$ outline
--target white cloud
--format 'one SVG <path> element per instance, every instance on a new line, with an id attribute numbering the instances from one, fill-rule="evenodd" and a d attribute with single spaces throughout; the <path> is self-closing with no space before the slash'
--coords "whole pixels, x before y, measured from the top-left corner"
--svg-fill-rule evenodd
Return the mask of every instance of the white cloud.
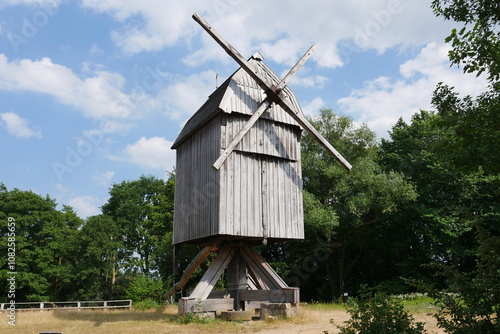
<path id="1" fill-rule="evenodd" d="M 99 12 L 109 13 L 118 21 L 123 22 L 132 17 L 134 18 L 134 23 L 127 22 L 119 29 L 112 32 L 112 37 L 115 43 L 126 52 L 131 53 L 135 53 L 143 51 L 152 51 L 159 50 L 166 46 L 171 46 L 181 38 L 188 37 L 194 33 L 194 26 L 190 20 L 191 15 L 200 5 L 203 1 L 169 1 L 169 2 L 154 0 L 130 0 L 125 2 L 116 0 L 82 0 L 83 7 L 91 8 Z M 138 23 L 137 16 L 142 16 L 143 22 Z"/>
<path id="2" fill-rule="evenodd" d="M 305 116 L 312 116 L 316 114 L 319 110 L 325 106 L 325 103 L 321 97 L 316 97 L 311 101 L 307 102 L 303 105 L 301 105 L 302 110 Z"/>
<path id="3" fill-rule="evenodd" d="M 77 213 L 79 217 L 84 218 L 84 219 L 91 216 L 100 214 L 101 212 L 99 206 L 101 203 L 101 201 L 91 196 L 82 196 L 69 199 L 67 204 L 74 208 Z"/>
<path id="4" fill-rule="evenodd" d="M 60 102 L 82 111 L 85 116 L 96 119 L 107 118 L 123 118 L 130 117 L 135 106 L 132 98 L 121 91 L 125 82 L 124 78 L 119 74 L 103 71 L 96 71 L 93 76 L 81 79 L 69 68 L 52 62 L 48 57 L 35 61 L 27 59 L 9 62 L 5 55 L 0 54 L 0 90 L 22 90 L 43 93 L 53 96 Z"/>
<path id="5" fill-rule="evenodd" d="M 342 65 L 341 55 L 347 52 L 338 48 L 338 42 L 351 39 L 355 42 L 355 50 L 346 50 L 350 52 L 362 49 L 375 49 L 379 52 L 397 46 L 421 45 L 429 42 L 437 37 L 441 40 L 451 29 L 451 23 L 435 17 L 427 1 L 398 0 L 346 1 L 320 1 L 308 2 L 305 7 L 303 0 L 289 0 L 286 6 L 279 2 L 248 1 L 238 0 L 220 0 L 207 2 L 202 0 L 165 2 L 160 0 L 132 0 L 124 2 L 116 0 L 83 0 L 83 6 L 100 12 L 109 14 L 122 23 L 122 27 L 111 33 L 116 44 L 126 52 L 133 53 L 158 50 L 173 46 L 180 41 L 190 41 L 194 35 L 202 35 L 203 48 L 195 51 L 185 59 L 187 64 L 196 65 L 209 59 L 228 59 L 216 44 L 190 17 L 195 12 L 200 13 L 218 31 L 244 55 L 248 56 L 260 50 L 267 59 L 287 64 L 293 64 L 311 44 L 316 43 L 319 47 L 313 58 L 319 65 L 327 67 L 337 67 Z"/>
<path id="6" fill-rule="evenodd" d="M 208 98 L 215 88 L 216 82 L 216 73 L 212 71 L 206 71 L 186 77 L 179 77 L 175 79 L 176 83 L 169 86 L 160 92 L 157 97 L 157 102 L 161 103 L 167 111 L 167 115 L 172 119 L 179 119 L 192 114 L 198 110 Z"/>
<path id="7" fill-rule="evenodd" d="M 109 186 L 109 185 L 115 174 L 115 172 L 111 171 L 102 172 L 98 170 L 94 176 L 94 179 L 97 180 L 99 184 L 105 186 Z"/>
<path id="8" fill-rule="evenodd" d="M 173 142 L 171 142 L 162 137 L 153 137 L 149 138 L 143 137 L 136 142 L 130 145 L 125 148 L 125 159 L 130 162 L 139 165 L 149 167 L 155 169 L 171 170 L 175 165 L 175 153 L 171 148 Z"/>
<path id="9" fill-rule="evenodd" d="M 442 82 L 455 87 L 456 91 L 462 94 L 476 95 L 485 89 L 486 85 L 484 78 L 477 78 L 473 75 L 464 75 L 460 69 L 450 69 L 447 56 L 448 46 L 431 43 L 422 49 L 420 53 L 415 59 L 408 61 L 400 66 L 401 78 L 393 79 L 385 77 L 379 77 L 365 83 L 363 87 L 352 91 L 350 96 L 342 98 L 338 101 L 342 112 L 355 115 L 359 122 L 367 123 L 368 127 L 377 133 L 378 137 L 387 137 L 387 133 L 401 116 L 407 123 L 413 114 L 422 109 L 431 109 L 431 96 L 438 83 Z"/>
<path id="10" fill-rule="evenodd" d="M 322 89 L 329 80 L 328 77 L 321 75 L 306 75 L 304 76 L 299 73 L 297 73 L 297 74 L 293 76 L 289 84 L 289 86 L 297 87 L 298 86 L 306 88 L 309 88 Z M 285 73 L 280 77 L 282 78 L 287 74 Z"/>
<path id="11" fill-rule="evenodd" d="M 29 123 L 27 119 L 21 117 L 15 113 L 11 112 L 5 113 L 0 113 L 0 118 L 5 124 L 5 126 L 8 132 L 16 137 L 21 138 L 29 139 L 30 138 L 42 138 L 42 131 L 40 130 L 35 131 L 29 127 Z"/>
<path id="12" fill-rule="evenodd" d="M 62 192 L 67 192 L 69 190 L 65 185 L 58 183 L 59 184 L 55 184 L 54 188 L 59 191 Z"/>

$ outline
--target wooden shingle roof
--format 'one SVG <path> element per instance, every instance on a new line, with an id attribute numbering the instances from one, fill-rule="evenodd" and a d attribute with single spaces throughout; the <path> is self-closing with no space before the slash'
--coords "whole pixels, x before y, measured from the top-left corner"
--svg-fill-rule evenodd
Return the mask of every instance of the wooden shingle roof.
<path id="1" fill-rule="evenodd" d="M 235 72 L 219 87 L 210 95 L 208 99 L 196 113 L 189 119 L 172 145 L 172 149 L 176 149 L 184 140 L 190 136 L 219 113 L 237 113 L 249 115 L 253 114 L 264 100 L 266 96 L 265 92 L 258 85 L 244 70 L 240 68 Z M 294 125 L 300 127 L 291 116 L 280 107 L 274 105 L 260 117 L 272 120 L 276 122 Z M 261 55 L 257 52 L 249 60 L 257 69 L 262 74 L 271 82 L 277 86 L 281 79 L 264 63 Z M 298 113 L 303 113 L 296 98 L 291 89 L 286 86 L 282 91 L 292 103 Z"/>

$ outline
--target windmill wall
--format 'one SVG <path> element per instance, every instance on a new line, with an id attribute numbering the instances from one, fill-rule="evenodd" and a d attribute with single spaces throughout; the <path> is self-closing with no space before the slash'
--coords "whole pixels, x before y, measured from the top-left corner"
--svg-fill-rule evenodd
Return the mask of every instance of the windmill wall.
<path id="1" fill-rule="evenodd" d="M 300 128 L 266 119 L 260 119 L 243 139 L 219 170 L 215 171 L 211 166 L 250 116 L 234 113 L 230 114 L 220 113 L 186 140 L 177 149 L 174 243 L 197 241 L 210 237 L 288 239 L 303 239 L 302 189 L 299 140 L 301 133 Z"/>
<path id="2" fill-rule="evenodd" d="M 304 239 L 300 145 L 301 127 L 283 110 L 275 104 L 259 118 L 218 171 L 211 167 L 232 139 L 248 120 L 265 98 L 265 93 L 247 73 L 240 69 L 215 91 L 186 124 L 173 146 L 177 151 L 175 205 L 174 218 L 174 244 L 188 242 L 199 243 L 212 241 L 216 239 Z M 259 59 L 252 59 L 260 71 L 276 82 L 280 80 Z M 300 109 L 293 93 L 285 86 L 285 95 Z"/>

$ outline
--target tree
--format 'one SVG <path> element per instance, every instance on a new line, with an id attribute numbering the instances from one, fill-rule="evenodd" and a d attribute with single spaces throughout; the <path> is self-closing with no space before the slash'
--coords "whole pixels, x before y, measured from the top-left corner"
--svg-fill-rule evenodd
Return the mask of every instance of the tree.
<path id="1" fill-rule="evenodd" d="M 441 291 L 428 286 L 423 288 L 442 305 L 438 312 L 435 316 L 439 326 L 449 333 L 465 334 L 488 333 L 500 333 L 500 326 L 497 317 L 500 306 L 500 289 L 498 285 L 498 274 L 500 270 L 500 239 L 499 234 L 493 235 L 490 227 L 482 226 L 481 224 L 477 226 L 477 237 L 479 245 L 476 252 L 477 264 L 475 269 L 468 273 L 458 272 L 452 268 L 446 267 L 441 272 L 447 277 L 453 279 L 448 289 Z"/>
<path id="2" fill-rule="evenodd" d="M 464 199 L 464 184 L 449 156 L 455 151 L 450 147 L 457 141 L 454 132 L 448 127 L 443 126 L 440 115 L 430 112 L 423 111 L 413 116 L 411 126 L 401 120 L 394 126 L 390 135 L 392 140 L 382 140 L 382 162 L 386 168 L 403 172 L 408 179 L 415 184 L 419 196 L 419 200 L 405 207 L 402 213 L 408 217 L 412 217 L 411 221 L 415 228 L 414 232 L 421 241 L 421 246 L 427 251 L 427 262 L 437 258 L 444 264 L 454 262 L 455 266 L 466 265 L 458 263 L 465 258 L 465 252 L 468 248 L 471 238 L 471 222 L 464 219 L 466 215 L 461 204 Z"/>
<path id="3" fill-rule="evenodd" d="M 431 7 L 437 16 L 442 16 L 446 19 L 464 23 L 464 27 L 459 30 L 453 29 L 450 35 L 446 38 L 446 42 L 451 42 L 452 49 L 449 53 L 449 57 L 453 65 L 463 65 L 464 72 L 480 74 L 486 72 L 490 81 L 493 83 L 498 82 L 500 75 L 500 32 L 499 28 L 500 18 L 500 3 L 495 0 L 463 0 L 459 1 L 441 0 L 433 0 Z"/>
<path id="4" fill-rule="evenodd" d="M 102 208 L 103 214 L 111 216 L 123 238 L 124 251 L 129 261 L 127 265 L 130 270 L 138 269 L 147 276 L 158 270 L 165 274 L 165 259 L 171 259 L 171 242 L 173 227 L 173 203 L 174 175 L 172 174 L 168 182 L 156 178 L 152 176 L 143 176 L 137 181 L 124 181 L 119 184 L 114 184 L 110 191 L 110 197 L 108 201 Z"/>
<path id="5" fill-rule="evenodd" d="M 8 234 L 13 232 L 7 229 L 7 223 L 1 224 L 0 233 L 0 252 L 7 255 L 8 238 L 11 237 L 15 243 L 15 261 L 14 268 L 7 267 L 7 256 L 0 257 L 0 277 L 4 282 L 7 278 L 7 271 L 16 271 L 16 301 L 65 300 L 72 290 L 72 283 L 76 278 L 75 266 L 78 261 L 77 240 L 82 221 L 70 207 L 66 206 L 60 211 L 56 209 L 57 203 L 48 196 L 44 198 L 30 191 L 23 191 L 16 189 L 10 191 L 0 182 L 0 222 L 12 221 L 15 228 L 15 236 Z M 2 285 L 0 298 L 4 299 L 8 296 L 5 291 L 6 285 Z"/>
<path id="6" fill-rule="evenodd" d="M 416 195 L 411 185 L 397 172 L 384 172 L 377 163 L 378 148 L 375 139 L 375 134 L 365 126 L 355 127 L 350 117 L 335 115 L 330 109 L 322 109 L 318 118 L 310 120 L 313 126 L 346 157 L 354 167 L 348 173 L 310 137 L 306 135 L 302 141 L 302 161 L 304 188 L 304 207 L 306 239 L 297 246 L 295 241 L 291 244 L 277 246 L 269 251 L 270 257 L 276 260 L 280 259 L 280 254 L 287 254 L 285 260 L 281 257 L 281 263 L 288 263 L 288 268 L 282 269 L 292 284 L 300 284 L 303 296 L 321 300 L 331 300 L 338 297 L 345 291 L 358 291 L 357 285 L 365 282 L 359 280 L 369 276 L 361 274 L 357 264 L 373 252 L 365 246 L 374 236 L 375 226 L 382 221 L 384 216 L 392 212 L 397 212 L 402 204 L 415 199 Z"/>
<path id="7" fill-rule="evenodd" d="M 415 228 L 414 232 L 419 238 L 427 262 L 421 262 L 429 273 L 433 273 L 437 280 L 420 277 L 419 282 L 426 281 L 424 290 L 432 294 L 444 306 L 437 315 L 438 323 L 450 333 L 488 333 L 498 331 L 496 319 L 492 315 L 498 311 L 500 291 L 498 285 L 498 260 L 500 253 L 498 246 L 500 231 L 500 194 L 499 153 L 494 147 L 499 134 L 491 117 L 495 117 L 485 101 L 491 101 L 490 107 L 495 109 L 499 102 L 491 99 L 491 93 L 483 94 L 477 98 L 467 97 L 461 99 L 447 86 L 439 85 L 433 99 L 437 112 L 422 111 L 414 116 L 410 125 L 401 120 L 392 128 L 391 139 L 382 141 L 382 161 L 386 168 L 400 170 L 414 183 L 419 194 L 419 199 L 401 210 Z M 491 126 L 486 131 L 473 128 L 480 123 Z"/>
<path id="8" fill-rule="evenodd" d="M 78 271 L 75 297 L 86 299 L 112 299 L 121 292 L 116 289 L 117 282 L 123 273 L 121 270 L 126 259 L 124 254 L 128 254 L 124 248 L 124 241 L 119 229 L 115 222 L 111 217 L 104 215 L 96 215 L 88 218 L 82 228 L 80 234 L 79 243 L 81 259 L 78 263 L 77 267 Z"/>

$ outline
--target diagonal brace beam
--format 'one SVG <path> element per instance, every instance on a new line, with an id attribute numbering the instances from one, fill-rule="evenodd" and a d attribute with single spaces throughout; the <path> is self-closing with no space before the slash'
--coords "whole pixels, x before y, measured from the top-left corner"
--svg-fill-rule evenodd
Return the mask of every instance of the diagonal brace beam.
<path id="1" fill-rule="evenodd" d="M 202 249 L 198 255 L 197 255 L 186 269 L 180 279 L 178 283 L 176 283 L 164 296 L 164 300 L 169 298 L 178 291 L 182 289 L 189 280 L 193 273 L 210 254 L 218 249 L 217 246 L 210 245 L 212 246 L 207 246 Z"/>

